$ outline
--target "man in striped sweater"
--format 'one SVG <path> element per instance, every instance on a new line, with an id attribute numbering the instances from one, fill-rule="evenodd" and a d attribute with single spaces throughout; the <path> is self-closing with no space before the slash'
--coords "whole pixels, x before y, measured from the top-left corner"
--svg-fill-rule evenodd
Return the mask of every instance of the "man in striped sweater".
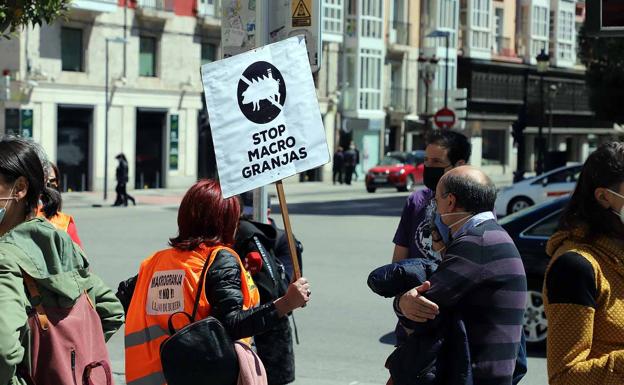
<path id="1" fill-rule="evenodd" d="M 524 267 L 518 251 L 509 235 L 498 225 L 492 212 L 496 196 L 495 186 L 483 172 L 467 165 L 453 169 L 445 174 L 438 184 L 435 196 L 436 206 L 442 223 L 438 222 L 440 232 L 447 232 L 449 236 L 443 258 L 438 268 L 424 284 L 403 294 L 395 303 L 398 315 L 413 321 L 425 323 L 425 327 L 437 327 L 436 319 L 439 312 L 458 313 L 465 324 L 468 340 L 474 385 L 511 385 L 521 339 L 523 318 L 526 301 L 526 280 Z"/>

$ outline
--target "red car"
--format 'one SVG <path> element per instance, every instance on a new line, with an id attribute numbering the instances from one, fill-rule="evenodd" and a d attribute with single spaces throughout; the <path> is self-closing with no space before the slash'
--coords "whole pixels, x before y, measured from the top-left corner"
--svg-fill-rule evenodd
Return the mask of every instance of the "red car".
<path id="1" fill-rule="evenodd" d="M 378 165 L 370 169 L 366 175 L 366 188 L 369 193 L 374 193 L 378 187 L 393 187 L 400 191 L 405 191 L 412 190 L 416 184 L 422 184 L 423 178 L 425 151 L 411 151 L 409 152 L 388 152 Z"/>

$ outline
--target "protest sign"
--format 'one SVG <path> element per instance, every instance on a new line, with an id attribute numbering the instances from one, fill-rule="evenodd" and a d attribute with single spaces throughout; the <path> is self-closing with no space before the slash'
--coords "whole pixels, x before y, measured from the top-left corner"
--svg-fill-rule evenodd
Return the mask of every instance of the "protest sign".
<path id="1" fill-rule="evenodd" d="M 304 39 L 301 35 L 202 66 L 202 77 L 221 187 L 225 198 L 269 184 L 310 169 L 329 163 L 330 157 Z"/>

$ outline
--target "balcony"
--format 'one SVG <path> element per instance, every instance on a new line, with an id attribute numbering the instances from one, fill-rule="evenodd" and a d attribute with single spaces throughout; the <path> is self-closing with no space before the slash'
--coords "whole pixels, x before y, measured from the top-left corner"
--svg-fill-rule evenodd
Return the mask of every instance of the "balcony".
<path id="1" fill-rule="evenodd" d="M 97 13 L 105 13 L 114 12 L 117 8 L 118 4 L 118 0 L 75 0 L 70 3 L 71 9 L 82 10 Z"/>
<path id="2" fill-rule="evenodd" d="M 390 87 L 389 98 L 387 107 L 391 107 L 395 113 L 409 113 L 413 110 L 414 98 L 414 90 L 405 88 L 397 87 Z"/>
<path id="3" fill-rule="evenodd" d="M 405 45 L 409 45 L 410 23 L 395 20 L 392 22 L 392 26 L 389 33 L 389 42 L 392 44 Z"/>
<path id="4" fill-rule="evenodd" d="M 221 11 L 221 0 L 197 0 L 197 7 L 196 9 L 197 13 L 197 17 L 201 19 L 204 24 L 211 26 L 220 27 Z"/>
<path id="5" fill-rule="evenodd" d="M 148 19 L 168 19 L 173 17 L 174 5 L 174 0 L 138 0 L 136 4 L 136 12 L 138 16 Z"/>

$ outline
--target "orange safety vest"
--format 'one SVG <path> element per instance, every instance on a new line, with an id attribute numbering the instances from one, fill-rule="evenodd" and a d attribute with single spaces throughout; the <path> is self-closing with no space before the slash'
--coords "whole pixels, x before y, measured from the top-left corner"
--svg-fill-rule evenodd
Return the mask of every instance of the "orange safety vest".
<path id="1" fill-rule="evenodd" d="M 202 270 L 207 257 L 210 266 L 220 250 L 226 250 L 236 257 L 241 269 L 241 289 L 243 296 L 243 310 L 257 306 L 260 302 L 258 290 L 250 274 L 245 270 L 236 252 L 229 248 L 221 246 L 213 247 L 200 247 L 195 251 L 183 251 L 173 248 L 160 251 L 143 261 L 140 267 L 135 289 L 126 319 L 125 330 L 125 361 L 127 385 L 165 385 L 160 358 L 160 345 L 169 336 L 168 323 L 170 315 L 181 310 L 191 315 Z M 202 319 L 210 315 L 211 309 L 204 290 L 202 290 L 196 320 Z M 188 320 L 183 316 L 175 316 L 176 328 L 180 320 Z M 247 338 L 245 342 L 250 343 L 252 338 Z"/>
<path id="2" fill-rule="evenodd" d="M 51 218 L 46 218 L 40 206 L 37 211 L 37 216 L 44 218 L 54 225 L 54 227 L 60 230 L 67 232 L 69 225 L 72 220 L 72 217 L 59 211 L 56 215 Z"/>

